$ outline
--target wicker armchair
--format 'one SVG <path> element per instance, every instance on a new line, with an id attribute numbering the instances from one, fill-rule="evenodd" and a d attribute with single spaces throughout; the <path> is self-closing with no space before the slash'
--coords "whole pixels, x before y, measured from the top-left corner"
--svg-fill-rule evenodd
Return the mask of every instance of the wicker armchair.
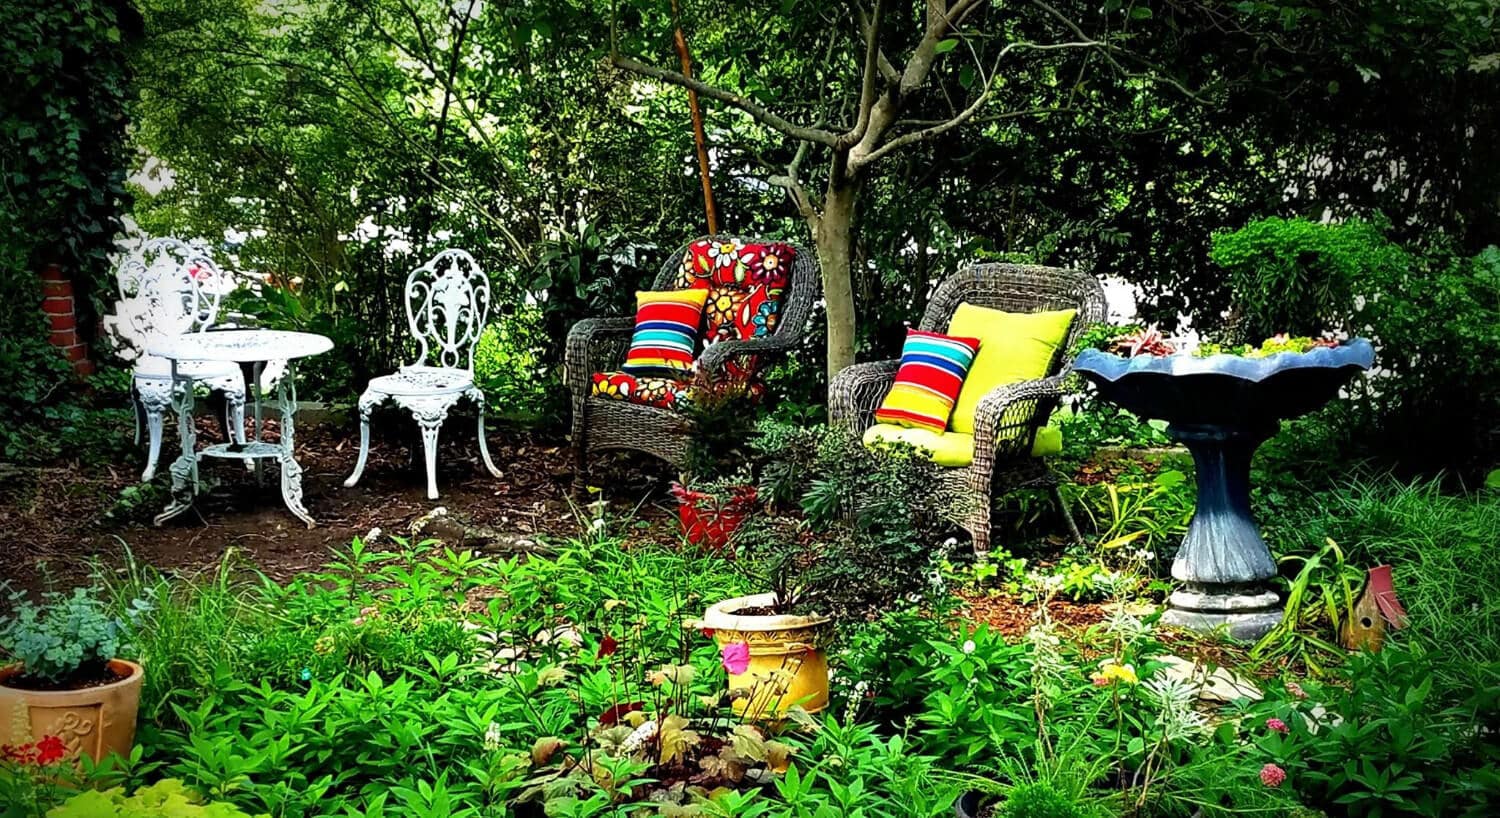
<path id="1" fill-rule="evenodd" d="M 592 374 L 619 367 L 629 347 L 634 328 L 633 316 L 584 319 L 574 326 L 567 337 L 565 379 L 571 394 L 573 411 L 572 440 L 576 459 L 574 491 L 581 492 L 587 483 L 590 454 L 605 450 L 635 450 L 649 454 L 683 468 L 694 431 L 692 421 L 671 409 L 591 396 Z M 723 375 L 730 361 L 747 362 L 752 355 L 763 366 L 768 354 L 782 353 L 796 347 L 801 341 L 819 290 L 817 256 L 798 245 L 779 304 L 777 322 L 770 334 L 750 339 L 719 340 L 702 351 L 694 366 L 711 377 Z M 674 289 L 689 243 L 667 260 L 653 284 L 652 290 Z M 694 240 L 757 242 L 764 240 L 746 237 L 715 235 Z"/>
<path id="2" fill-rule="evenodd" d="M 1012 312 L 1029 312 L 1075 308 L 1078 312 L 1064 345 L 1059 349 L 1046 378 L 997 387 L 981 401 L 976 412 L 973 461 L 969 466 L 944 469 L 957 495 L 965 498 L 963 519 L 954 520 L 969 530 L 977 555 L 989 551 L 992 497 L 1023 487 L 1049 486 L 1075 539 L 1082 538 L 1058 490 L 1057 478 L 1041 459 L 1029 455 L 1037 434 L 1061 399 L 1065 353 L 1087 327 L 1106 318 L 1105 296 L 1101 284 L 1093 277 L 1074 270 L 1007 264 L 978 264 L 961 271 L 940 284 L 925 311 L 919 329 L 944 333 L 960 302 Z M 874 423 L 874 413 L 893 383 L 899 361 L 892 360 L 857 364 L 840 371 L 830 386 L 830 418 L 847 425 L 860 435 Z"/>

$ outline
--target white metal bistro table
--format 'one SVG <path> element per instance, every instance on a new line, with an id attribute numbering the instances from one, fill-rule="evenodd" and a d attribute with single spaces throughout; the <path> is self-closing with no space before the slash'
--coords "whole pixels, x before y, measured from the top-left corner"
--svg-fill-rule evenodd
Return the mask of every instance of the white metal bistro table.
<path id="1" fill-rule="evenodd" d="M 192 333 L 163 339 L 149 346 L 148 353 L 170 360 L 174 387 L 173 402 L 178 418 L 182 453 L 169 469 L 172 479 L 172 502 L 154 519 L 157 526 L 189 509 L 199 489 L 198 462 L 206 456 L 254 461 L 258 480 L 263 475 L 263 461 L 274 458 L 279 464 L 282 497 L 292 513 L 311 527 L 315 524 L 302 502 L 301 468 L 294 458 L 295 359 L 326 353 L 334 347 L 330 338 L 311 333 L 260 329 L 242 329 Z M 196 451 L 196 436 L 192 414 L 194 402 L 193 384 L 178 374 L 181 361 L 235 362 L 244 370 L 246 387 L 254 392 L 255 438 L 244 443 L 228 442 Z M 263 440 L 262 408 L 264 388 L 261 382 L 262 370 L 272 361 L 286 361 L 286 369 L 276 388 L 281 421 L 279 442 L 273 443 Z"/>

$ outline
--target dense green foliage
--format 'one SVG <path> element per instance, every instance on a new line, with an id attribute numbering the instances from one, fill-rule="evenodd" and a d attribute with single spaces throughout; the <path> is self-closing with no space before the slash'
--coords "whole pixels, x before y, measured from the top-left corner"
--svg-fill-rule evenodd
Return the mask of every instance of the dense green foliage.
<path id="1" fill-rule="evenodd" d="M 1272 333 L 1314 334 L 1334 330 L 1370 338 L 1377 345 L 1378 376 L 1357 382 L 1350 421 L 1358 426 L 1351 436 L 1368 454 L 1416 471 L 1458 467 L 1467 477 L 1490 466 L 1496 453 L 1495 418 L 1500 404 L 1500 250 L 1492 246 L 1469 258 L 1458 254 L 1447 240 L 1425 249 L 1409 249 L 1391 242 L 1371 223 L 1318 224 L 1303 220 L 1268 219 L 1215 238 L 1214 260 L 1229 272 L 1238 320 L 1236 340 L 1256 340 Z"/>
<path id="2" fill-rule="evenodd" d="M 502 312 L 537 305 L 541 330 L 522 352 L 555 385 L 563 334 L 582 315 L 625 311 L 629 295 L 680 242 L 703 231 L 683 94 L 606 67 L 609 11 L 599 4 L 456 8 L 429 0 L 378 0 L 266 10 L 235 0 L 143 2 L 149 36 L 137 59 L 141 90 L 136 137 L 165 188 L 139 202 L 135 215 L 147 231 L 205 236 L 232 252 L 241 267 L 300 282 L 295 296 L 346 351 L 351 370 L 327 373 L 329 394 L 351 394 L 362 378 L 403 358 L 395 333 L 364 333 L 367 326 L 401 326 L 397 292 L 407 270 L 442 243 L 469 246 L 493 274 Z M 924 304 L 931 283 L 963 261 L 994 256 L 1084 264 L 1140 285 L 1145 317 L 1169 323 L 1186 310 L 1208 325 L 1231 298 L 1221 273 L 1208 262 L 1209 236 L 1264 215 L 1387 215 L 1403 240 L 1446 234 L 1471 251 L 1495 240 L 1492 145 L 1463 135 L 1493 122 L 1500 108 L 1489 55 L 1500 50 L 1484 4 L 1429 0 L 1418 5 L 1216 4 L 1056 5 L 1058 13 L 1122 48 L 1118 67 L 1086 49 L 1000 62 L 989 108 L 1037 114 L 965 124 L 881 161 L 856 214 L 855 288 L 865 346 L 888 353 Z M 741 3 L 706 0 L 685 4 L 682 21 L 701 76 L 806 124 L 837 117 L 853 96 L 863 51 L 851 13 L 799 2 Z M 796 209 L 762 180 L 785 171 L 796 147 L 740 113 L 705 99 L 721 222 L 730 232 L 802 237 Z M 942 118 L 978 87 L 968 45 L 946 49 L 911 116 Z M 626 3 L 619 9 L 622 48 L 658 65 L 674 65 L 665 4 Z M 967 28 L 1003 39 L 1047 39 L 1065 29 L 1041 7 L 988 4 Z M 800 376 L 772 380 L 798 397 L 818 394 L 820 335 L 794 361 Z M 807 185 L 821 184 L 822 164 L 811 160 L 800 168 Z M 893 38 L 915 14 L 888 8 Z M 566 415 L 559 396 L 549 416 Z"/>
<path id="3" fill-rule="evenodd" d="M 127 42 L 138 34 L 139 19 L 129 2 L 98 0 L 63 4 L 33 0 L 20 0 L 0 6 L 0 207 L 0 337 L 0 371 L 6 375 L 0 401 L 0 460 L 50 459 L 59 453 L 58 429 L 90 425 L 75 406 L 79 391 L 71 368 L 46 341 L 48 328 L 41 311 L 42 294 L 38 276 L 44 264 L 58 264 L 74 283 L 80 330 L 86 339 L 100 300 L 114 291 L 107 277 L 108 253 L 121 224 L 127 158 L 125 105 L 131 92 L 126 56 Z"/>

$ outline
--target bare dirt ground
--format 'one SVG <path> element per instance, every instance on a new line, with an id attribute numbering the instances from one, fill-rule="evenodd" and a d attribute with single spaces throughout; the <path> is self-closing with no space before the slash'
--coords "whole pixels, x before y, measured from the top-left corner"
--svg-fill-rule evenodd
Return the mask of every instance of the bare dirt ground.
<path id="1" fill-rule="evenodd" d="M 22 589 L 37 590 L 51 580 L 62 587 L 86 580 L 92 560 L 112 571 L 123 565 L 127 548 L 136 560 L 166 571 L 189 573 L 215 565 L 227 549 L 235 548 L 271 577 L 279 580 L 323 564 L 331 550 L 377 527 L 392 535 L 405 534 L 411 523 L 441 505 L 477 524 L 525 537 L 540 534 L 567 536 L 579 531 L 578 514 L 569 498 L 573 453 L 564 442 L 513 431 L 490 431 L 490 451 L 503 476 L 491 477 L 480 464 L 471 422 L 444 428 L 438 468 L 439 500 L 427 500 L 422 467 L 411 465 L 408 448 L 394 429 L 387 440 L 373 440 L 369 462 L 358 487 L 342 487 L 357 455 L 357 436 L 337 425 L 298 426 L 297 457 L 304 469 L 305 504 L 318 523 L 309 530 L 282 503 L 275 466 L 269 466 L 263 488 L 239 462 L 207 458 L 201 466 L 207 489 L 193 509 L 158 528 L 151 519 L 168 502 L 166 469 L 176 454 L 175 435 L 164 442 L 159 477 L 147 487 L 138 483 L 145 449 L 123 450 L 117 461 L 100 465 L 60 464 L 44 468 L 0 468 L 0 523 L 10 535 L 0 550 L 0 578 Z M 667 515 L 667 468 L 648 460 L 622 457 L 599 462 L 595 482 L 608 488 L 603 494 L 621 509 L 649 519 Z M 199 418 L 200 441 L 218 442 L 219 433 L 210 421 Z M 275 422 L 267 421 L 267 436 L 275 438 Z"/>

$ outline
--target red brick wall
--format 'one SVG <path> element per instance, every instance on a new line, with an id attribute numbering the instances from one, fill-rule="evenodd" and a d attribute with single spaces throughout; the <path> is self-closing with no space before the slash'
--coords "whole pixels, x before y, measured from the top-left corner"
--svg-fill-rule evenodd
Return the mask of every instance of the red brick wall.
<path id="1" fill-rule="evenodd" d="M 79 375 L 85 376 L 94 373 L 94 363 L 88 359 L 88 345 L 79 333 L 72 281 L 68 280 L 59 266 L 53 264 L 45 266 L 41 273 L 43 296 L 42 307 L 49 323 L 49 342 L 60 350 Z"/>

